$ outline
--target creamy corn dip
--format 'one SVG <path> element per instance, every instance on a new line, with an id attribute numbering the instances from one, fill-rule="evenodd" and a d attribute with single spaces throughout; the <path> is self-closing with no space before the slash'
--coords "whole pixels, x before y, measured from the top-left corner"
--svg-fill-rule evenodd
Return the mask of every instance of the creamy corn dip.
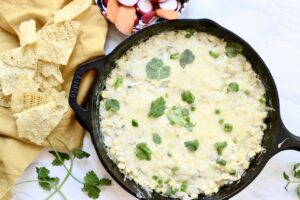
<path id="1" fill-rule="evenodd" d="M 251 159 L 258 153 L 262 151 L 261 143 L 266 125 L 264 121 L 267 115 L 267 109 L 265 101 L 265 90 L 263 84 L 252 69 L 251 65 L 242 54 L 242 48 L 239 44 L 228 42 L 203 32 L 191 30 L 169 31 L 155 35 L 128 50 L 116 63 L 116 67 L 106 81 L 106 87 L 101 94 L 103 99 L 100 106 L 100 124 L 109 157 L 114 161 L 122 173 L 143 187 L 174 198 L 187 199 L 197 198 L 198 194 L 213 195 L 224 185 L 240 179 L 243 173 L 249 166 Z"/>

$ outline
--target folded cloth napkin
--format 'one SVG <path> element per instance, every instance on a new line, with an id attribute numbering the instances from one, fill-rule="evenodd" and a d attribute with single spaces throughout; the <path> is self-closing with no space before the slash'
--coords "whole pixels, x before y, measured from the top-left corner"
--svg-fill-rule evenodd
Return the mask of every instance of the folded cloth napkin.
<path id="1" fill-rule="evenodd" d="M 11 187 L 26 168 L 47 143 L 45 142 L 42 146 L 38 146 L 29 142 L 29 141 L 18 137 L 15 120 L 8 109 L 0 107 L 0 199 L 10 199 L 11 195 L 9 191 Z M 37 31 L 46 24 L 52 24 L 53 13 L 72 1 L 68 0 L 52 0 L 48 1 L 38 0 L 0 0 L 0 52 L 18 47 L 19 46 L 18 35 L 18 27 L 21 22 L 32 19 L 37 21 Z M 80 22 L 80 31 L 76 45 L 68 64 L 63 69 L 62 73 L 64 80 L 63 88 L 68 95 L 73 75 L 79 64 L 104 54 L 104 46 L 107 30 L 107 22 L 100 13 L 96 5 L 92 6 L 73 20 Z M 60 143 L 55 140 L 56 137 L 61 140 L 71 149 L 80 148 L 83 138 L 84 130 L 76 120 L 73 112 L 70 107 L 68 111 L 64 116 L 62 120 L 49 137 L 58 150 L 65 150 Z M 86 74 L 83 80 L 79 91 L 78 102 L 82 104 L 94 78 L 95 73 L 91 72 Z"/>

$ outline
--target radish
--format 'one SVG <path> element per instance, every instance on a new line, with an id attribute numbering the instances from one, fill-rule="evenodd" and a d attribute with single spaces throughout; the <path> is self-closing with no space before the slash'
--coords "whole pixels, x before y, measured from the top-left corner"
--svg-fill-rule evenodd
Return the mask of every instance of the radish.
<path id="1" fill-rule="evenodd" d="M 104 5 L 107 6 L 109 0 L 103 0 Z"/>
<path id="2" fill-rule="evenodd" d="M 152 11 L 153 11 L 153 6 L 151 2 L 149 1 L 151 0 L 139 0 L 137 4 L 137 12 L 142 15 L 143 15 Z"/>
<path id="3" fill-rule="evenodd" d="M 170 10 L 176 10 L 178 6 L 178 1 L 176 0 L 166 0 L 168 1 L 161 2 L 160 1 L 159 6 L 161 9 Z"/>
<path id="4" fill-rule="evenodd" d="M 168 0 L 151 0 L 151 2 L 156 3 L 164 2 Z"/>
<path id="5" fill-rule="evenodd" d="M 152 12 L 149 12 L 145 14 L 141 17 L 141 20 L 144 22 L 142 23 L 148 24 L 152 22 L 154 19 L 155 21 L 156 16 L 155 11 L 150 11 Z"/>
<path id="6" fill-rule="evenodd" d="M 128 7 L 133 6 L 139 1 L 137 0 L 118 0 L 119 2 L 120 3 L 125 6 L 130 6 Z"/>

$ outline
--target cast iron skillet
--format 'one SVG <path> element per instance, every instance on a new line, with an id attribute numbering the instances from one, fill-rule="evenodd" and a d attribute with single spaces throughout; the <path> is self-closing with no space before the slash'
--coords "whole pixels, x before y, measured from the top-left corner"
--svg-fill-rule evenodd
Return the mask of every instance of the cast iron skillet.
<path id="1" fill-rule="evenodd" d="M 285 127 L 280 117 L 279 106 L 279 100 L 277 90 L 273 79 L 266 65 L 260 57 L 251 46 L 238 36 L 209 19 L 182 19 L 173 21 L 163 22 L 150 26 L 129 37 L 114 49 L 110 54 L 106 56 L 81 65 L 75 74 L 72 84 L 69 99 L 70 106 L 72 107 L 81 123 L 91 134 L 92 140 L 100 160 L 105 168 L 114 179 L 127 191 L 140 199 L 155 200 L 169 200 L 170 198 L 164 197 L 157 193 L 149 194 L 144 189 L 134 182 L 128 179 L 124 180 L 124 175 L 120 173 L 116 165 L 107 157 L 99 122 L 99 103 L 101 100 L 100 95 L 105 86 L 106 79 L 114 68 L 116 60 L 121 57 L 123 53 L 133 46 L 146 39 L 152 35 L 163 31 L 170 30 L 193 28 L 197 30 L 210 33 L 226 40 L 237 42 L 243 46 L 243 53 L 251 63 L 254 70 L 261 79 L 266 89 L 266 98 L 268 106 L 275 108 L 269 114 L 266 120 L 267 128 L 261 145 L 265 148 L 265 151 L 257 155 L 252 161 L 249 168 L 245 173 L 240 180 L 233 183 L 227 186 L 223 186 L 218 192 L 212 196 L 199 195 L 197 200 L 218 200 L 227 199 L 238 193 L 253 181 L 256 176 L 260 173 L 270 158 L 280 151 L 291 149 L 300 151 L 300 138 L 290 133 Z M 90 97 L 88 106 L 84 108 L 77 104 L 76 100 L 81 79 L 84 73 L 90 70 L 96 70 L 98 75 L 94 83 L 93 89 Z"/>

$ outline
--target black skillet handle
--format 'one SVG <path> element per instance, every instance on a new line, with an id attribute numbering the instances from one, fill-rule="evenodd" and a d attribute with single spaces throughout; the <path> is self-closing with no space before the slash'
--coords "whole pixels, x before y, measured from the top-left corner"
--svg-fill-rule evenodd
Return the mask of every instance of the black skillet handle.
<path id="1" fill-rule="evenodd" d="M 91 116 L 91 114 L 88 105 L 85 109 L 80 105 L 77 102 L 77 98 L 81 80 L 83 75 L 88 71 L 91 70 L 95 70 L 99 73 L 101 69 L 104 65 L 105 57 L 101 57 L 92 61 L 82 64 L 75 73 L 72 82 L 69 97 L 69 104 L 76 114 L 78 120 L 82 126 L 90 132 L 92 131 Z"/>
<path id="2" fill-rule="evenodd" d="M 300 137 L 294 135 L 287 130 L 282 121 L 281 120 L 280 125 L 278 131 L 276 135 L 274 144 L 273 149 L 273 153 L 275 154 L 281 151 L 288 150 L 295 150 L 300 151 Z"/>

